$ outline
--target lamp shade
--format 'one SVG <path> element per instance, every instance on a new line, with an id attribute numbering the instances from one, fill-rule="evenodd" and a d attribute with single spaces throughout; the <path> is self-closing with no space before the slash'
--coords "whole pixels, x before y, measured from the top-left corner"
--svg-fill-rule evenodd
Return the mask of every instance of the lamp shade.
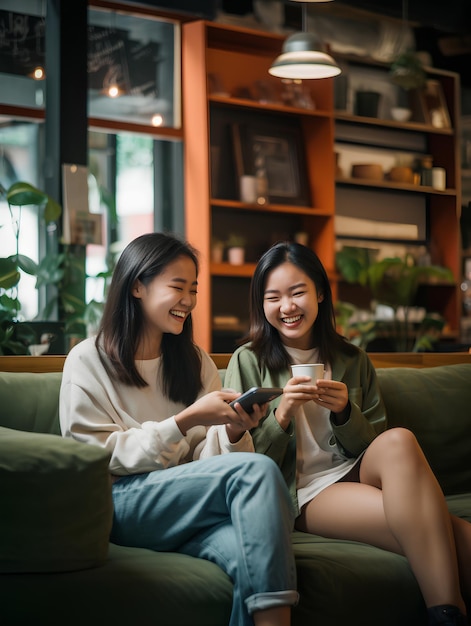
<path id="1" fill-rule="evenodd" d="M 303 31 L 290 36 L 283 44 L 282 52 L 274 61 L 268 71 L 272 75 L 280 78 L 299 79 L 316 79 L 332 77 L 341 73 L 341 70 L 332 57 L 325 53 L 318 50 L 319 43 L 316 37 L 311 33 Z"/>

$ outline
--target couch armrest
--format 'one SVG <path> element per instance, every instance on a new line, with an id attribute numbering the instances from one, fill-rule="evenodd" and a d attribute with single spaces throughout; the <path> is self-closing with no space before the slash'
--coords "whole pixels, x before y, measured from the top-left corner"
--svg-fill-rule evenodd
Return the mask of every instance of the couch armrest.
<path id="1" fill-rule="evenodd" d="M 72 571 L 99 566 L 106 560 L 113 513 L 109 469 L 109 453 L 98 446 L 87 445 L 53 435 L 23 432 L 0 427 L 0 499 L 2 511 L 0 518 L 0 572 L 7 573 Z"/>

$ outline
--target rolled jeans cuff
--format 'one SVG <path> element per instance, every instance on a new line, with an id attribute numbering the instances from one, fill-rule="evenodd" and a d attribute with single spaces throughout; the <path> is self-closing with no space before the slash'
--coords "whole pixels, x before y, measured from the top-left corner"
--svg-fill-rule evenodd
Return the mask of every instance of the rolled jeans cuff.
<path id="1" fill-rule="evenodd" d="M 289 605 L 289 606 L 296 605 L 299 600 L 299 593 L 295 590 L 286 590 L 282 591 L 258 593 L 251 596 L 245 600 L 248 611 L 250 615 L 254 612 Z"/>

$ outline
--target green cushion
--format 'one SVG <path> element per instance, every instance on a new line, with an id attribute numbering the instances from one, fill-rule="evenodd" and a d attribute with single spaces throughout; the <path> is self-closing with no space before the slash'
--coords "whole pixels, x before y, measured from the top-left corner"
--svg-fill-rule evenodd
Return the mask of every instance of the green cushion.
<path id="1" fill-rule="evenodd" d="M 46 572 L 69 571 L 94 567 L 103 564 L 107 556 L 109 536 L 112 520 L 112 507 L 110 477 L 108 469 L 109 453 L 98 447 L 80 443 L 54 435 L 23 432 L 0 427 L 0 572 Z"/>
<path id="2" fill-rule="evenodd" d="M 467 493 L 458 494 L 447 496 L 446 498 L 449 510 L 452 514 L 465 519 L 471 523 L 471 495 L 469 491 Z"/>
<path id="3" fill-rule="evenodd" d="M 471 364 L 458 364 L 423 369 L 405 368 L 379 368 L 377 372 L 382 394 L 386 405 L 389 427 L 400 426 L 408 428 L 414 432 L 445 493 L 450 494 L 469 492 L 471 483 Z"/>
<path id="4" fill-rule="evenodd" d="M 1 391 L 0 414 L 0 426 L 27 431 L 60 434 L 59 419 L 58 413 L 59 409 L 59 393 L 62 373 L 36 373 L 0 372 L 0 387 Z"/>
<path id="5" fill-rule="evenodd" d="M 161 553 L 139 548 L 132 548 L 110 544 L 109 557 L 104 566 L 90 570 L 66 573 L 6 575 L 0 574 L 0 587 L 2 598 L 0 621 L 1 625 L 20 626 L 131 626 L 135 624 L 162 626 L 225 626 L 229 623 L 232 600 L 232 585 L 228 576 L 216 565 L 208 561 L 177 553 Z"/>
<path id="6" fill-rule="evenodd" d="M 294 613 L 293 624 L 318 624 L 324 626 L 336 625 L 387 626 L 417 626 L 425 623 L 426 611 L 418 585 L 405 557 L 360 542 L 332 539 L 296 532 L 292 536 L 298 576 L 299 604 Z"/>

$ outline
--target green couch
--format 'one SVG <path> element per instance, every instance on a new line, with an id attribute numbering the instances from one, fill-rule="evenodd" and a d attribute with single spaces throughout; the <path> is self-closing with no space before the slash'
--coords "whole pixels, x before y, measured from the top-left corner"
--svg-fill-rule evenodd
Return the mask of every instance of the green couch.
<path id="1" fill-rule="evenodd" d="M 231 581 L 215 564 L 183 555 L 117 546 L 107 542 L 112 515 L 106 451 L 58 437 L 58 396 L 61 373 L 16 373 L 0 371 L 0 625 L 5 626 L 76 626 L 148 624 L 163 626 L 226 626 L 231 606 Z M 347 624 L 366 626 L 425 626 L 425 608 L 415 579 L 403 557 L 360 543 L 327 539 L 297 532 L 292 535 L 297 564 L 300 602 L 293 612 L 293 626 L 343 626 Z M 444 489 L 452 512 L 471 520 L 471 364 L 457 364 L 420 369 L 408 368 L 377 369 L 391 426 L 405 426 L 415 432 Z"/>

